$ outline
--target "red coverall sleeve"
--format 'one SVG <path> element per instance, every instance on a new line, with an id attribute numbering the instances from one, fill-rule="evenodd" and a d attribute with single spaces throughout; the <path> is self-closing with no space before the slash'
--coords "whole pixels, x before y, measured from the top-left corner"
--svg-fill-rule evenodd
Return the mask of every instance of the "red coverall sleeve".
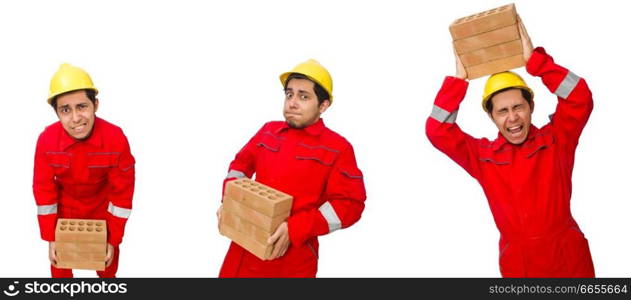
<path id="1" fill-rule="evenodd" d="M 357 166 L 353 149 L 350 144 L 340 155 L 334 164 L 326 185 L 323 195 L 325 202 L 319 207 L 301 211 L 289 217 L 287 221 L 288 225 L 289 237 L 292 244 L 299 245 L 313 237 L 326 234 L 342 228 L 346 228 L 357 222 L 360 218 L 365 206 L 366 194 L 362 173 Z"/>
<path id="2" fill-rule="evenodd" d="M 558 96 L 558 103 L 554 114 L 551 119 L 551 125 L 554 130 L 567 140 L 566 144 L 574 149 L 577 144 L 581 133 L 587 122 L 593 108 L 593 102 L 592 95 L 584 79 L 579 77 L 567 69 L 556 64 L 551 56 L 546 53 L 544 48 L 538 47 L 534 51 L 526 66 L 527 70 L 531 75 L 541 77 L 544 85 L 552 92 Z"/>
<path id="3" fill-rule="evenodd" d="M 108 242 L 114 246 L 118 246 L 122 241 L 126 223 L 131 213 L 133 196 L 135 184 L 135 160 L 131 153 L 127 138 L 123 135 L 121 142 L 122 146 L 122 150 L 119 157 L 118 166 L 111 169 L 108 175 L 109 192 L 108 197 L 109 202 L 108 207 L 107 221 L 108 233 Z"/>
<path id="4" fill-rule="evenodd" d="M 230 163 L 228 173 L 226 177 L 223 182 L 222 191 L 222 202 L 223 200 L 223 195 L 225 191 L 225 186 L 228 181 L 234 180 L 240 178 L 246 177 L 250 178 L 254 175 L 256 160 L 256 144 L 260 135 L 264 132 L 265 124 L 246 144 L 236 155 L 233 161 Z"/>
<path id="5" fill-rule="evenodd" d="M 459 107 L 466 94 L 468 82 L 458 78 L 448 76 L 445 79 L 441 88 L 436 97 L 431 115 L 426 122 L 426 134 L 431 143 L 438 149 L 445 154 L 462 167 L 474 178 L 478 178 L 478 140 L 463 132 L 455 122 Z"/>
<path id="6" fill-rule="evenodd" d="M 47 160 L 44 148 L 43 133 L 39 136 L 36 148 L 34 162 L 33 191 L 38 213 L 38 221 L 40 229 L 41 239 L 48 241 L 55 241 L 55 229 L 57 218 L 57 209 L 59 193 L 54 177 L 55 177 L 54 171 Z"/>

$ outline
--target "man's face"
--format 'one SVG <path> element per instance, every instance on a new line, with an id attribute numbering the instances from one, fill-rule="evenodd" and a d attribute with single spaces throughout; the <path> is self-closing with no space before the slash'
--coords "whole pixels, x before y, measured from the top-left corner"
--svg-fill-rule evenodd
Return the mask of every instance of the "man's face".
<path id="1" fill-rule="evenodd" d="M 57 98 L 56 112 L 63 127 L 68 134 L 75 139 L 80 140 L 88 138 L 93 128 L 95 119 L 95 113 L 98 108 L 98 100 L 93 104 L 87 96 L 84 90 L 79 90 L 60 95 Z"/>
<path id="2" fill-rule="evenodd" d="M 312 81 L 305 79 L 298 79 L 294 78 L 289 81 L 285 90 L 284 115 L 286 121 L 290 127 L 300 129 L 308 126 L 318 121 L 322 113 L 328 108 L 330 101 L 326 100 L 320 105 L 318 104 L 318 100 L 314 90 L 315 85 Z"/>
<path id="3" fill-rule="evenodd" d="M 521 90 L 517 89 L 511 89 L 494 95 L 492 99 L 493 109 L 489 115 L 503 136 L 512 144 L 522 144 L 527 138 L 531 122 L 532 109 L 528 102 L 523 96 Z"/>

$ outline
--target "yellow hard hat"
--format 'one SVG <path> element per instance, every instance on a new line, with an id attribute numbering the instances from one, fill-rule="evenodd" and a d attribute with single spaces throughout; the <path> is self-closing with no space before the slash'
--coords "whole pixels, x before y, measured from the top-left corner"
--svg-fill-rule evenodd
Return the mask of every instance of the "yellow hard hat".
<path id="1" fill-rule="evenodd" d="M 82 69 L 66 63 L 63 63 L 52 77 L 50 84 L 49 93 L 47 101 L 50 105 L 53 98 L 64 93 L 76 90 L 89 89 L 93 90 L 98 93 L 97 89 L 94 85 L 88 73 Z"/>
<path id="2" fill-rule="evenodd" d="M 332 104 L 333 96 L 332 92 L 333 88 L 333 84 L 332 79 L 327 69 L 323 67 L 320 63 L 313 59 L 310 59 L 306 61 L 295 66 L 291 71 L 281 74 L 280 77 L 281 84 L 285 84 L 286 81 L 290 74 L 295 73 L 301 74 L 306 76 L 313 81 L 317 83 L 325 89 L 328 92 L 330 101 Z"/>
<path id="3" fill-rule="evenodd" d="M 532 90 L 528 87 L 523 79 L 517 74 L 509 71 L 505 71 L 491 75 L 486 82 L 483 95 L 482 106 L 484 110 L 488 113 L 486 106 L 486 104 L 493 94 L 498 91 L 508 88 L 516 88 L 524 90 L 530 93 L 532 99 L 534 99 L 534 94 Z"/>

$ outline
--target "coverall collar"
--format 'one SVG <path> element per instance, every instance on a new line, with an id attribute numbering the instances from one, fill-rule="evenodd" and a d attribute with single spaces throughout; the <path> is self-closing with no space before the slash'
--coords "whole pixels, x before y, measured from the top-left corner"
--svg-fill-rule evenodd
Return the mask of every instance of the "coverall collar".
<path id="1" fill-rule="evenodd" d="M 493 141 L 492 148 L 493 151 L 496 151 L 502 148 L 502 146 L 509 143 L 506 139 L 501 133 L 502 132 L 498 132 L 498 134 L 497 138 Z M 532 140 L 537 136 L 539 135 L 539 129 L 535 126 L 531 124 L 530 127 L 529 131 L 528 136 L 524 142 L 520 145 L 516 145 L 516 146 L 520 146 Z"/>
<path id="2" fill-rule="evenodd" d="M 95 118 L 94 126 L 91 133 L 89 137 L 83 140 L 77 140 L 70 136 L 62 126 L 61 135 L 59 145 L 60 143 L 60 149 L 63 151 L 67 150 L 68 148 L 77 143 L 87 143 L 96 147 L 101 147 L 102 143 L 102 138 L 97 132 L 100 126 L 99 126 L 102 121 L 100 118 L 96 117 Z"/>
<path id="3" fill-rule="evenodd" d="M 313 136 L 318 136 L 322 133 L 325 128 L 325 124 L 324 123 L 323 118 L 319 118 L 315 123 L 308 126 L 302 129 L 297 129 L 299 130 L 303 130 L 307 133 Z M 283 131 L 291 128 L 286 121 L 276 132 L 277 134 Z"/>

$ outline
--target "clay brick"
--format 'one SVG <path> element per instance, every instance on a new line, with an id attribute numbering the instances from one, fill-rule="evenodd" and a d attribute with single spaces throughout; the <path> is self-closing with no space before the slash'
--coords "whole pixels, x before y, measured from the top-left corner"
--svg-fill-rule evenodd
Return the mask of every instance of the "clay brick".
<path id="1" fill-rule="evenodd" d="M 229 181 L 226 185 L 224 197 L 227 197 L 238 201 L 244 205 L 253 209 L 269 217 L 276 217 L 291 211 L 293 197 L 289 195 L 265 185 L 247 178 L 242 178 L 237 180 Z"/>
<path id="2" fill-rule="evenodd" d="M 470 67 L 487 62 L 519 54 L 521 54 L 523 51 L 521 40 L 515 40 L 510 42 L 501 44 L 494 46 L 477 50 L 460 55 L 460 59 L 465 67 Z"/>
<path id="3" fill-rule="evenodd" d="M 106 243 L 107 239 L 107 231 L 106 222 L 103 220 L 70 219 L 69 219 L 58 219 L 56 230 L 56 242 L 74 242 L 97 243 Z"/>
<path id="4" fill-rule="evenodd" d="M 57 251 L 56 253 L 58 260 L 63 261 L 75 261 L 79 262 L 86 261 L 103 262 L 104 264 L 105 258 L 105 253 L 96 253 L 72 252 Z"/>
<path id="5" fill-rule="evenodd" d="M 85 243 L 63 242 L 56 242 L 55 246 L 58 253 L 59 252 L 68 252 L 91 253 L 99 253 L 105 255 L 107 247 L 105 243 Z"/>
<path id="6" fill-rule="evenodd" d="M 525 61 L 522 54 L 517 55 L 508 57 L 492 61 L 466 68 L 468 78 L 472 79 L 516 68 L 520 67 L 525 65 Z"/>
<path id="7" fill-rule="evenodd" d="M 222 213 L 222 218 L 221 222 L 226 225 L 238 231 L 251 239 L 253 239 L 261 244 L 267 244 L 267 240 L 274 232 L 268 232 L 260 228 L 244 219 L 229 211 L 225 210 Z"/>
<path id="8" fill-rule="evenodd" d="M 74 219 L 58 219 L 55 234 L 56 240 L 57 268 L 63 268 L 76 269 L 97 270 L 101 271 L 105 269 L 105 258 L 107 246 L 107 232 L 106 221 L 102 220 Z"/>
<path id="9" fill-rule="evenodd" d="M 514 4 L 511 4 L 499 7 L 455 20 L 449 27 L 453 40 L 457 40 L 476 35 L 486 32 L 495 30 L 499 28 L 506 27 L 515 24 L 517 21 L 516 15 L 517 15 L 516 9 Z"/>
<path id="10" fill-rule="evenodd" d="M 266 215 L 243 204 L 243 202 L 235 200 L 229 197 L 224 197 L 224 199 L 222 207 L 224 211 L 232 212 L 241 218 L 246 220 L 267 232 L 272 232 L 284 221 L 285 221 L 289 214 L 289 211 L 285 214 L 277 216 L 272 218 Z"/>
<path id="11" fill-rule="evenodd" d="M 273 249 L 273 245 L 268 245 L 259 243 L 255 240 L 250 238 L 237 230 L 229 226 L 224 223 L 220 227 L 220 233 L 225 236 L 229 238 L 234 242 L 241 246 L 260 259 L 265 260 L 269 258 Z"/>
<path id="12" fill-rule="evenodd" d="M 516 40 L 520 40 L 519 30 L 517 24 L 515 24 L 510 26 L 504 27 L 477 35 L 454 41 L 454 47 L 458 54 L 462 54 L 480 49 L 489 47 Z"/>
<path id="13" fill-rule="evenodd" d="M 77 269 L 92 270 L 101 271 L 105 270 L 105 263 L 103 262 L 87 261 L 58 261 L 56 265 L 57 268 L 70 269 Z"/>

